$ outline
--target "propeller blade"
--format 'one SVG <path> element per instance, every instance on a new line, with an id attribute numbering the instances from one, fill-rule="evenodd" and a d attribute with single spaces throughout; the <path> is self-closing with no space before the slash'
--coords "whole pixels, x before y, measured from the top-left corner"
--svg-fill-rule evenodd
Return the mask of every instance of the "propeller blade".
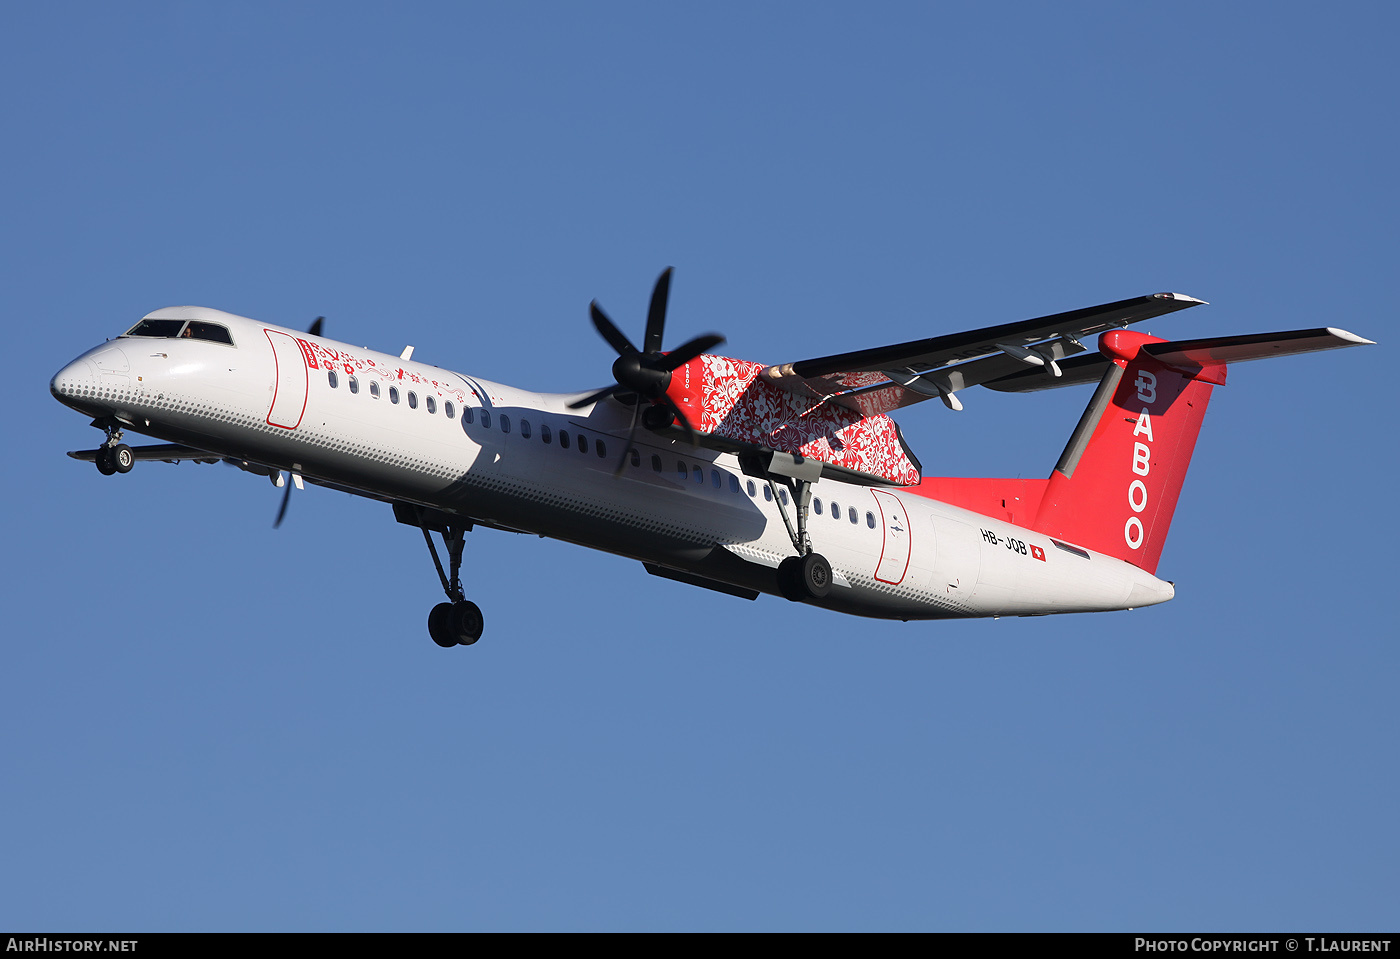
<path id="1" fill-rule="evenodd" d="M 645 331 L 643 352 L 655 353 L 661 350 L 671 279 L 674 268 L 668 267 L 658 277 L 652 294 Z"/>
<path id="2" fill-rule="evenodd" d="M 717 345 L 726 341 L 723 336 L 716 334 L 707 334 L 695 338 L 673 351 L 666 354 L 661 364 L 661 368 L 669 372 L 676 369 Z"/>
<path id="3" fill-rule="evenodd" d="M 325 317 L 323 316 L 318 316 L 313 322 L 307 331 L 309 335 L 316 336 L 321 336 Z"/>
<path id="4" fill-rule="evenodd" d="M 274 529 L 279 528 L 287 512 L 294 483 L 290 482 L 286 482 L 283 496 L 274 524 Z"/>
<path id="5" fill-rule="evenodd" d="M 642 403 L 633 404 L 633 410 L 627 438 L 620 458 L 613 474 L 615 479 L 622 474 L 631 451 Z"/>
<path id="6" fill-rule="evenodd" d="M 639 352 L 603 311 L 594 300 L 590 305 L 590 315 L 595 327 L 600 334 L 614 349 L 620 355 L 626 355 Z"/>
<path id="7" fill-rule="evenodd" d="M 693 447 L 698 447 L 698 437 L 696 432 L 686 415 L 676 403 L 667 396 L 663 396 L 662 400 L 664 404 L 675 416 L 678 423 L 682 425 L 686 431 L 689 443 Z"/>
<path id="8" fill-rule="evenodd" d="M 615 384 L 610 386 L 603 388 L 581 399 L 568 404 L 568 409 L 580 409 L 592 405 L 598 401 L 623 389 L 620 385 Z"/>

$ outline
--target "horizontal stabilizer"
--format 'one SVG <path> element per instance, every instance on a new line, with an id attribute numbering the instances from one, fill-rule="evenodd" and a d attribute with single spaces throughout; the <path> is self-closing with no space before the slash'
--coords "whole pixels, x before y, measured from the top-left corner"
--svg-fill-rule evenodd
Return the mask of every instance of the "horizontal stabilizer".
<path id="1" fill-rule="evenodd" d="M 1197 370 L 1209 366 L 1363 345 L 1375 345 L 1373 341 L 1336 328 L 1316 329 L 1150 343 L 1143 346 L 1142 351 L 1166 365 L 1182 370 Z M 1090 353 L 1059 361 L 1063 376 L 1053 377 L 1038 369 L 1029 369 L 983 383 L 988 388 L 1005 392 L 1029 392 L 1100 381 L 1112 360 L 1101 353 Z"/>

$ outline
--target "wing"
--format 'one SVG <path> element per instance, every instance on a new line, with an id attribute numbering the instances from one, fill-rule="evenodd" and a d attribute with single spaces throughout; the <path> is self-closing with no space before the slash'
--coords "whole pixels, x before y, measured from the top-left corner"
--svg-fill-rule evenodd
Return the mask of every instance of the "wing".
<path id="1" fill-rule="evenodd" d="M 222 457 L 196 448 L 174 444 L 157 444 L 130 448 L 135 461 L 157 461 L 175 463 L 187 460 L 202 463 L 218 463 Z M 69 451 L 67 455 L 75 459 L 92 462 L 97 458 L 98 450 Z"/>
<path id="2" fill-rule="evenodd" d="M 1063 372 L 1059 361 L 1086 350 L 1081 339 L 1206 302 L 1183 294 L 1158 293 L 1048 316 L 889 346 L 805 360 L 764 369 L 763 377 L 789 392 L 841 405 L 866 416 L 886 412 L 937 396 L 952 409 L 962 408 L 954 394 L 961 389 L 1023 372 L 1032 380 L 1060 378 Z"/>
<path id="3" fill-rule="evenodd" d="M 1199 369 L 1214 364 L 1232 364 L 1257 359 L 1342 348 L 1359 345 L 1373 345 L 1374 342 L 1337 328 L 1314 329 L 1152 343 L 1143 346 L 1141 350 L 1176 368 Z M 1018 372 L 982 383 L 988 388 L 1004 392 L 1026 392 L 1099 381 L 1111 361 L 1098 351 L 1082 356 L 1075 356 L 1062 364 L 1063 376 L 1055 380 L 1031 371 Z"/>

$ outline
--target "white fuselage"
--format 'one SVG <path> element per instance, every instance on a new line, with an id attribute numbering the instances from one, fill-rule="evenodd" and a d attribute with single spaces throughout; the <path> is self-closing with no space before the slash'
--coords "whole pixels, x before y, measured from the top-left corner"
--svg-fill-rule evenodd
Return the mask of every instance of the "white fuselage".
<path id="1" fill-rule="evenodd" d="M 478 523 L 553 537 L 746 589 L 778 594 L 776 567 L 795 550 L 766 482 L 742 474 L 737 458 L 639 431 L 621 473 L 615 476 L 632 411 L 608 399 L 580 412 L 566 408 L 579 395 L 535 393 L 216 311 L 188 306 L 152 313 L 210 320 L 227 325 L 234 343 L 127 335 L 93 348 L 55 375 L 50 389 L 63 403 L 95 417 L 111 416 L 138 432 L 368 495 L 438 509 Z M 1089 551 L 1068 551 L 1044 535 L 902 490 L 823 479 L 814 486 L 809 528 L 813 547 L 830 561 L 835 584 L 822 606 L 859 615 L 904 619 L 1099 611 L 1150 605 L 1172 598 L 1173 586 L 1129 564 Z M 298 340 L 319 347 L 307 355 Z"/>

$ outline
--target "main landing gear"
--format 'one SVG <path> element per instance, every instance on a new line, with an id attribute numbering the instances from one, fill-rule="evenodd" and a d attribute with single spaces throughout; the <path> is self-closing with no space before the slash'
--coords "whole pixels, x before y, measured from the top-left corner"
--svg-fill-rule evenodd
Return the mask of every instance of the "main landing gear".
<path id="1" fill-rule="evenodd" d="M 746 456 L 740 458 L 745 472 L 765 480 L 782 517 L 797 555 L 788 557 L 780 563 L 777 572 L 779 590 L 784 597 L 794 602 L 820 600 L 828 594 L 833 580 L 830 564 L 824 557 L 813 550 L 807 527 L 812 485 L 820 478 L 820 463 L 784 453 L 773 453 L 766 464 Z M 796 522 L 791 519 L 778 488 L 779 480 L 791 492 Z"/>
<path id="2" fill-rule="evenodd" d="M 130 447 L 121 442 L 123 431 L 115 420 L 109 418 L 93 420 L 92 425 L 104 430 L 107 437 L 103 445 L 98 448 L 95 462 L 98 470 L 104 475 L 129 472 L 134 466 L 135 456 Z"/>
<path id="3" fill-rule="evenodd" d="M 428 616 L 428 631 L 434 643 L 445 648 L 476 643 L 484 630 L 484 620 L 480 607 L 465 598 L 459 575 L 464 544 L 465 533 L 471 529 L 470 523 L 436 510 L 425 509 L 411 504 L 395 502 L 393 508 L 399 522 L 420 527 L 430 551 L 444 591 L 449 601 L 435 605 Z M 433 531 L 440 532 L 448 552 L 450 574 L 445 572 L 432 536 Z"/>

